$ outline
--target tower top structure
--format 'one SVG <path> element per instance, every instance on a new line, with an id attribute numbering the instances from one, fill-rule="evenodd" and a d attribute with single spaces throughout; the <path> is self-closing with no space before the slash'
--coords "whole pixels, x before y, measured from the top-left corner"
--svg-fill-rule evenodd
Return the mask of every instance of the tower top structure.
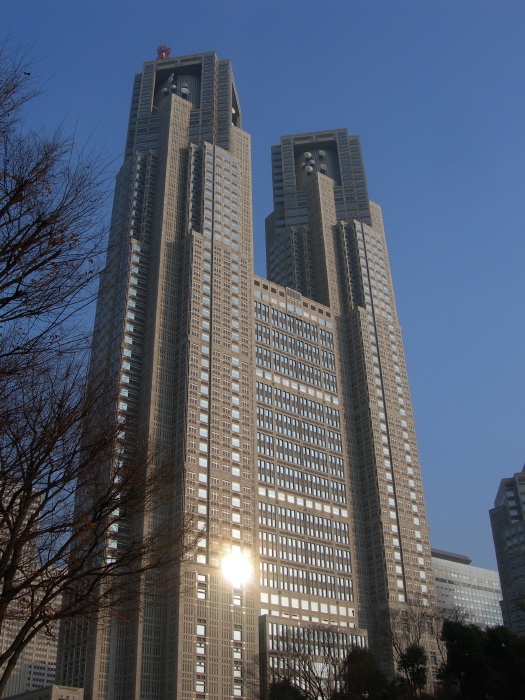
<path id="1" fill-rule="evenodd" d="M 171 51 L 171 47 L 168 45 L 163 44 L 158 46 L 157 51 L 157 56 L 156 60 L 162 60 L 170 57 Z"/>

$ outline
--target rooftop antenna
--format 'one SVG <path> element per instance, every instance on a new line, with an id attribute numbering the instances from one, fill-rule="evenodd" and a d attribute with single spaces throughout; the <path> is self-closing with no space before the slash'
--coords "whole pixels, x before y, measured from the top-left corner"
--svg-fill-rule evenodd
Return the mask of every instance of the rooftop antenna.
<path id="1" fill-rule="evenodd" d="M 157 56 L 156 60 L 163 60 L 169 58 L 171 51 L 171 47 L 168 45 L 159 45 L 157 49 Z"/>

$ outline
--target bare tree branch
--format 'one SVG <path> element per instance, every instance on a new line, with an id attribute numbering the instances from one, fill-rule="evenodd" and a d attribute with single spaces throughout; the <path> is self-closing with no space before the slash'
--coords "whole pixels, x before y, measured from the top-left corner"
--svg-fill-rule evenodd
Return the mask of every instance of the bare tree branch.
<path id="1" fill-rule="evenodd" d="M 315 626 L 301 627 L 287 626 L 277 644 L 278 648 L 271 651 L 272 664 L 268 669 L 268 678 L 267 685 L 283 681 L 288 681 L 301 692 L 306 700 L 330 700 L 339 688 L 343 677 L 345 660 L 350 649 L 347 636 L 329 626 Z"/>
<path id="2" fill-rule="evenodd" d="M 172 566 L 195 548 L 197 535 L 188 538 L 190 522 L 177 533 L 174 527 L 152 525 L 156 510 L 167 505 L 176 487 L 170 466 L 150 449 L 138 447 L 132 455 L 121 450 L 118 433 L 127 427 L 105 411 L 105 391 L 85 388 L 83 365 L 68 358 L 58 362 L 46 372 L 17 379 L 17 390 L 4 404 L 0 413 L 0 631 L 5 621 L 19 621 L 20 629 L 13 642 L 0 656 L 0 667 L 19 653 L 38 628 L 76 616 L 101 616 L 115 613 L 122 601 L 129 599 L 130 579 L 154 569 L 159 576 L 172 577 Z"/>
<path id="3" fill-rule="evenodd" d="M 22 107 L 29 101 L 38 95 L 40 90 L 35 71 L 38 64 L 30 57 L 32 46 L 21 43 L 14 38 L 8 37 L 0 42 L 0 136 L 11 130 L 21 121 Z"/>

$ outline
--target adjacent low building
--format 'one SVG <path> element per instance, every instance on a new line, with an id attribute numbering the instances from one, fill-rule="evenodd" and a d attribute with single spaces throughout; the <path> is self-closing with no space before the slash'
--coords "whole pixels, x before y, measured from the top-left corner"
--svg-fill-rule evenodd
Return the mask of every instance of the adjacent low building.
<path id="1" fill-rule="evenodd" d="M 500 581 L 498 571 L 472 566 L 472 560 L 467 556 L 432 548 L 431 553 L 436 585 L 436 595 L 438 606 L 444 610 L 446 616 L 452 618 L 465 616 L 468 621 L 488 627 L 503 625 L 503 620 L 500 606 L 501 594 Z"/>
<path id="2" fill-rule="evenodd" d="M 521 636 L 525 636 L 525 474 L 525 465 L 522 471 L 502 480 L 494 504 L 494 508 L 489 511 L 503 596 L 501 603 L 504 624 Z"/>
<path id="3" fill-rule="evenodd" d="M 83 700 L 84 696 L 84 691 L 80 688 L 58 685 L 52 685 L 43 687 L 14 695 L 8 697 L 4 697 L 4 700 Z"/>

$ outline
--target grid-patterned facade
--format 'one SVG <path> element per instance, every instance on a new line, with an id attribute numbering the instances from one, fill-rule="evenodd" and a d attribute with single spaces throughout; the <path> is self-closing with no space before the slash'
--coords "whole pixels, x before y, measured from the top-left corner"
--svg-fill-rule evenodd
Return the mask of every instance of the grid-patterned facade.
<path id="1" fill-rule="evenodd" d="M 432 548 L 432 561 L 434 570 L 437 602 L 438 606 L 443 609 L 445 616 L 453 619 L 465 615 L 467 621 L 487 627 L 493 627 L 503 624 L 500 602 L 501 598 L 501 589 L 499 575 L 497 571 L 486 569 L 472 565 L 472 560 L 466 556 Z"/>
<path id="2" fill-rule="evenodd" d="M 291 290 L 270 285 L 265 280 L 255 279 L 257 428 L 260 562 L 261 599 L 265 613 L 269 613 L 273 603 L 279 607 L 279 592 L 284 600 L 284 607 L 303 609 L 314 612 L 311 622 L 328 622 L 330 616 L 339 617 L 334 605 L 345 603 L 342 625 L 356 627 L 355 598 L 352 573 L 354 556 L 353 537 L 349 524 L 349 488 L 344 456 L 346 439 L 341 417 L 341 403 L 337 380 L 335 351 L 330 310 L 326 310 L 328 317 L 318 316 L 316 312 L 326 313 L 324 309 L 315 305 L 316 313 L 303 310 L 303 302 L 309 310 L 312 305 Z M 312 606 L 305 601 L 290 603 L 290 596 L 295 599 L 298 593 L 322 597 Z M 331 611 L 326 599 L 334 599 Z"/>
<path id="3" fill-rule="evenodd" d="M 257 429 L 259 572 L 262 652 L 264 665 L 279 673 L 279 663 L 288 663 L 286 646 L 297 628 L 310 630 L 331 628 L 345 654 L 350 645 L 367 645 L 366 631 L 360 628 L 358 585 L 356 581 L 354 532 L 352 522 L 347 440 L 342 412 L 344 387 L 340 384 L 339 359 L 334 336 L 334 318 L 330 308 L 315 304 L 292 289 L 274 285 L 261 278 L 254 278 L 254 287 Z"/>
<path id="4" fill-rule="evenodd" d="M 91 377 L 108 385 L 108 400 L 123 421 L 118 445 L 122 454 L 146 437 L 173 466 L 173 494 L 157 517 L 175 538 L 181 513 L 195 513 L 196 528 L 203 533 L 193 559 L 183 564 L 170 585 L 151 572 L 140 584 L 138 603 L 119 619 L 67 623 L 62 629 L 58 680 L 85 689 L 86 700 L 200 700 L 249 697 L 253 687 L 254 658 L 259 654 L 265 668 L 281 664 L 284 639 L 299 639 L 315 648 L 335 638 L 342 655 L 351 644 L 376 646 L 386 667 L 393 668 L 390 651 L 375 640 L 375 616 L 410 603 L 433 605 L 434 589 L 426 518 L 400 328 L 398 324 L 380 208 L 368 200 L 359 141 L 342 130 L 284 138 L 273 150 L 275 212 L 267 219 L 268 280 L 253 276 L 250 139 L 241 127 L 241 112 L 230 64 L 211 53 L 147 62 L 134 82 L 124 164 L 117 179 L 107 262 L 101 281 L 92 349 Z M 224 558 L 231 553 L 252 564 L 254 575 L 246 585 L 228 583 L 220 569 Z"/>

